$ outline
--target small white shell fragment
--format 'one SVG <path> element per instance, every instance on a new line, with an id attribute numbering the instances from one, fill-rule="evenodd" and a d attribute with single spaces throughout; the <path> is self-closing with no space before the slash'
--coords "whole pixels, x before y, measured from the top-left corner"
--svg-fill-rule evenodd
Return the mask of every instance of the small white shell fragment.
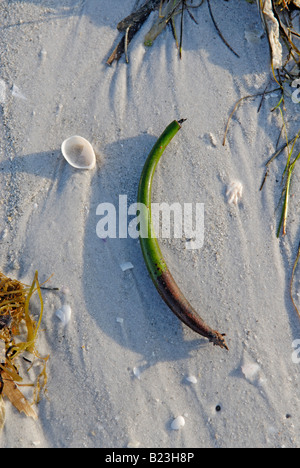
<path id="1" fill-rule="evenodd" d="M 213 147 L 217 147 L 218 143 L 216 138 L 214 134 L 213 133 L 209 133 L 209 136 L 211 144 Z"/>
<path id="2" fill-rule="evenodd" d="M 171 429 L 174 430 L 180 430 L 185 424 L 185 420 L 183 416 L 179 416 L 173 420 L 171 424 Z"/>
<path id="3" fill-rule="evenodd" d="M 256 27 L 254 27 L 247 30 L 245 30 L 245 38 L 249 43 L 254 45 L 259 43 L 261 40 L 264 34 L 262 30 Z"/>
<path id="4" fill-rule="evenodd" d="M 8 230 L 6 227 L 0 234 L 0 241 L 4 240 L 7 236 L 8 234 Z"/>
<path id="5" fill-rule="evenodd" d="M 32 444 L 36 447 L 40 446 L 41 445 L 41 441 L 39 440 L 34 440 L 36 441 L 32 441 Z"/>
<path id="6" fill-rule="evenodd" d="M 133 368 L 133 373 L 136 378 L 139 379 L 140 379 L 141 373 L 140 369 L 136 367 Z"/>
<path id="7" fill-rule="evenodd" d="M 123 272 L 128 271 L 126 270 L 132 269 L 134 268 L 133 264 L 130 262 L 125 262 L 120 265 L 120 266 Z"/>
<path id="8" fill-rule="evenodd" d="M 139 444 L 141 443 L 135 440 L 128 442 L 127 447 L 128 448 L 139 448 L 141 444 Z"/>
<path id="9" fill-rule="evenodd" d="M 242 197 L 243 193 L 243 186 L 241 182 L 237 181 L 233 181 L 229 186 L 227 190 L 226 194 L 228 201 L 229 204 L 233 204 L 237 205 Z"/>
<path id="10" fill-rule="evenodd" d="M 206 145 L 208 146 L 217 147 L 218 143 L 216 136 L 212 133 L 211 132 L 203 135 L 201 137 Z"/>
<path id="11" fill-rule="evenodd" d="M 123 324 L 124 320 L 123 318 L 119 317 L 116 318 L 117 323 Z"/>
<path id="12" fill-rule="evenodd" d="M 193 375 L 189 375 L 186 377 L 186 381 L 190 383 L 195 384 L 197 383 L 197 378 Z"/>
<path id="13" fill-rule="evenodd" d="M 0 104 L 4 104 L 6 100 L 6 85 L 4 81 L 5 80 L 0 79 Z"/>
<path id="14" fill-rule="evenodd" d="M 71 318 L 72 311 L 70 305 L 66 304 L 56 311 L 56 316 L 60 319 L 64 326 L 68 324 Z"/>
<path id="15" fill-rule="evenodd" d="M 19 88 L 14 84 L 11 90 L 12 96 L 13 96 L 19 99 L 23 100 L 27 100 L 27 99 L 23 94 Z"/>
<path id="16" fill-rule="evenodd" d="M 63 286 L 60 291 L 63 296 L 66 296 L 70 294 L 70 288 L 69 290 L 68 286 Z"/>
<path id="17" fill-rule="evenodd" d="M 94 168 L 96 163 L 96 158 L 95 153 L 92 146 L 89 141 L 82 137 L 77 135 L 67 138 L 62 144 L 61 149 L 63 155 L 66 160 L 71 166 L 75 168 L 80 169 L 90 170 Z"/>
<path id="18" fill-rule="evenodd" d="M 44 49 L 43 48 L 40 52 L 40 57 L 42 62 L 46 60 L 47 56 L 47 51 Z"/>
<path id="19" fill-rule="evenodd" d="M 253 383 L 257 380 L 259 374 L 260 368 L 260 366 L 256 363 L 245 363 L 242 367 L 242 372 L 247 380 Z"/>

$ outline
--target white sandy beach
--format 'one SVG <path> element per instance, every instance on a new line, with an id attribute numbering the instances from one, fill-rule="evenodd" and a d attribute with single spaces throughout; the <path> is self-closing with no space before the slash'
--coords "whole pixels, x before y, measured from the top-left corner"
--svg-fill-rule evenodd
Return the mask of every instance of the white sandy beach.
<path id="1" fill-rule="evenodd" d="M 246 102 L 237 112 L 231 124 L 225 148 L 222 144 L 227 119 L 238 98 L 263 91 L 271 77 L 268 40 L 263 32 L 257 7 L 241 0 L 211 2 L 219 27 L 241 58 L 237 58 L 221 41 L 208 14 L 207 4 L 194 11 L 198 26 L 186 14 L 182 61 L 169 29 L 162 33 L 151 48 L 146 49 L 142 41 L 152 22 L 154 13 L 130 44 L 128 66 L 124 58 L 110 67 L 105 63 L 120 37 L 116 25 L 133 10 L 135 0 L 2 0 L 0 4 L 0 219 L 1 272 L 30 284 L 37 269 L 42 282 L 54 274 L 48 285 L 63 289 L 59 292 L 44 292 L 45 308 L 38 346 L 43 354 L 50 354 L 48 392 L 37 407 L 37 422 L 18 413 L 6 399 L 6 423 L 0 438 L 0 447 L 70 448 L 75 447 L 146 447 L 159 448 L 300 447 L 300 365 L 292 362 L 293 341 L 300 338 L 300 323 L 289 295 L 290 275 L 299 242 L 300 191 L 298 167 L 293 184 L 287 237 L 276 240 L 279 212 L 275 211 L 279 199 L 284 157 L 274 163 L 262 193 L 259 189 L 265 172 L 264 165 L 274 151 L 281 125 L 279 115 L 270 111 L 278 103 L 278 94 L 267 98 L 258 114 L 259 99 Z M 183 325 L 161 300 L 147 272 L 138 239 L 99 239 L 96 234 L 98 204 L 108 201 L 118 206 L 119 195 L 128 195 L 128 204 L 135 203 L 140 175 L 147 156 L 158 136 L 173 119 L 188 119 L 161 159 L 154 181 L 153 201 L 205 203 L 205 239 L 201 250 L 187 250 L 182 239 L 160 240 L 162 250 L 174 277 L 187 297 L 211 327 L 227 334 L 228 352 L 214 346 Z M 63 140 L 77 134 L 89 139 L 97 153 L 97 167 L 91 171 L 78 171 L 66 163 L 59 149 Z M 237 206 L 228 204 L 225 190 L 235 179 L 243 183 L 243 198 Z M 73 315 L 65 328 L 55 314 L 63 304 L 70 304 Z M 291 105 L 289 129 L 300 120 L 299 106 Z M 248 41 L 244 31 L 261 30 L 261 40 Z M 173 419 L 183 415 L 186 424 L 178 431 L 171 428 Z M 295 298 L 300 291 L 300 272 L 295 276 Z M 131 262 L 134 268 L 122 272 L 122 263 Z"/>

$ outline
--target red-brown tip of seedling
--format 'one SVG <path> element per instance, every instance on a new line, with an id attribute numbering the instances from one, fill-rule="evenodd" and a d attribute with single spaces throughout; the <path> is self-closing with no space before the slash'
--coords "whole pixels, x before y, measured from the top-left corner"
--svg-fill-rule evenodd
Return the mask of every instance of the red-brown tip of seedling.
<path id="1" fill-rule="evenodd" d="M 220 334 L 220 333 L 216 331 L 212 332 L 214 333 L 210 340 L 215 346 L 220 346 L 220 347 L 229 351 L 229 349 L 227 345 L 224 336 L 225 338 L 226 334 Z"/>

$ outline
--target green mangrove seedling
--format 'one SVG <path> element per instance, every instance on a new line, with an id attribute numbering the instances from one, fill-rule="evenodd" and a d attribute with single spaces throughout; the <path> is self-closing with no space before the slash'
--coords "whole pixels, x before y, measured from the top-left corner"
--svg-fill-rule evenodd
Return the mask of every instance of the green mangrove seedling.
<path id="1" fill-rule="evenodd" d="M 140 234 L 140 242 L 145 262 L 153 282 L 159 293 L 163 299 L 177 317 L 190 328 L 202 336 L 209 339 L 212 343 L 228 350 L 225 340 L 225 334 L 221 334 L 208 326 L 191 305 L 180 290 L 171 274 L 162 254 L 158 241 L 155 234 L 151 217 L 151 195 L 152 183 L 156 167 L 164 151 L 170 142 L 179 130 L 184 120 L 177 121 L 175 120 L 168 126 L 156 142 L 145 163 L 140 180 L 138 192 L 138 202 L 147 208 L 147 210 L 141 210 L 140 216 L 148 228 L 147 236 Z"/>

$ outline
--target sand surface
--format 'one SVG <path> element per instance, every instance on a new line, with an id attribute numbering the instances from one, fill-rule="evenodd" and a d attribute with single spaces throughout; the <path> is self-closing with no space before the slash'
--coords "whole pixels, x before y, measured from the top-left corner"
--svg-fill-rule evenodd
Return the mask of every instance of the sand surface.
<path id="1" fill-rule="evenodd" d="M 220 28 L 239 55 L 239 59 L 226 48 L 215 31 L 206 5 L 194 12 L 199 25 L 185 17 L 184 54 L 180 62 L 171 32 L 166 30 L 149 50 L 142 43 L 154 17 L 150 17 L 129 47 L 130 65 L 123 60 L 109 68 L 105 63 L 119 37 L 116 24 L 133 10 L 134 0 L 2 0 L 0 4 L 0 160 L 1 272 L 30 284 L 37 269 L 42 282 L 54 274 L 49 284 L 63 289 L 58 293 L 44 292 L 45 310 L 39 346 L 43 354 L 50 354 L 48 394 L 38 406 L 38 422 L 25 418 L 6 401 L 6 424 L 0 439 L 0 447 L 151 447 L 155 448 L 230 447 L 300 447 L 299 365 L 292 361 L 293 341 L 300 338 L 300 324 L 289 297 L 290 273 L 299 242 L 299 171 L 295 173 L 288 234 L 283 241 L 276 240 L 277 208 L 284 157 L 274 164 L 263 192 L 258 191 L 264 174 L 264 164 L 274 151 L 281 124 L 278 115 L 269 111 L 278 103 L 278 94 L 271 95 L 257 113 L 259 99 L 245 103 L 233 119 L 225 148 L 221 145 L 227 118 L 238 98 L 263 91 L 270 77 L 268 40 L 263 34 L 257 8 L 244 0 L 211 2 Z M 162 302 L 147 273 L 138 240 L 130 238 L 100 240 L 96 234 L 98 204 L 108 202 L 118 205 L 119 195 L 128 195 L 128 205 L 135 202 L 142 166 L 157 137 L 173 119 L 188 118 L 162 159 L 154 179 L 153 198 L 156 202 L 205 203 L 205 240 L 201 250 L 187 250 L 183 239 L 161 240 L 162 250 L 175 279 L 194 306 L 212 327 L 226 333 L 230 352 L 216 348 L 184 326 Z M 97 152 L 97 167 L 91 171 L 78 171 L 67 164 L 60 152 L 61 141 L 76 133 L 90 140 Z M 238 206 L 227 204 L 226 187 L 237 179 L 243 184 L 243 199 Z M 65 328 L 55 314 L 64 303 L 72 306 L 72 318 Z M 294 105 L 289 124 L 290 133 L 300 116 L 298 107 Z M 186 425 L 178 431 L 171 428 L 173 419 L 183 415 Z M 261 30 L 261 38 L 253 42 L 244 31 Z M 123 262 L 132 262 L 133 268 L 122 272 Z M 295 298 L 299 289 L 299 273 L 295 282 Z"/>

